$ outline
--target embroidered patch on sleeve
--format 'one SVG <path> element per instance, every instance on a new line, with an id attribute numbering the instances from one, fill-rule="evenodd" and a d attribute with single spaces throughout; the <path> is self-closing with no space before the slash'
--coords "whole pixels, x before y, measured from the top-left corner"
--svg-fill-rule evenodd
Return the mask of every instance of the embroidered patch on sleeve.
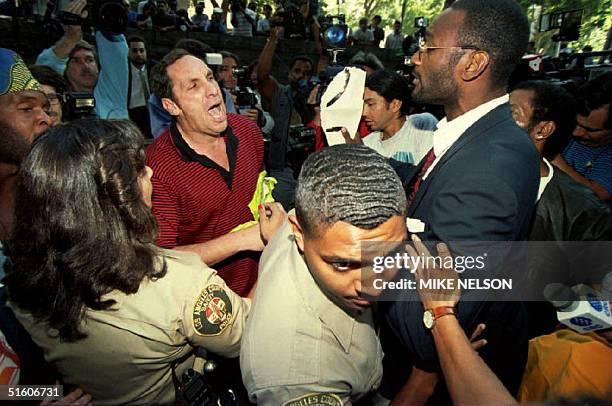
<path id="1" fill-rule="evenodd" d="M 288 401 L 282 404 L 285 406 L 342 406 L 343 403 L 339 396 L 333 394 L 311 393 Z"/>
<path id="2" fill-rule="evenodd" d="M 195 303 L 193 310 L 193 325 L 196 333 L 200 335 L 207 336 L 219 335 L 228 327 L 233 323 L 232 304 L 227 294 L 223 288 L 216 284 L 209 284 L 202 290 L 198 299 Z"/>

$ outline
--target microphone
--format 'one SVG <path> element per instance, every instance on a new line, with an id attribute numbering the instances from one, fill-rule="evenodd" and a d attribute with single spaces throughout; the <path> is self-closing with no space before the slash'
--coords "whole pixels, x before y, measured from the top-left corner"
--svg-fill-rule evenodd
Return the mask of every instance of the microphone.
<path id="1" fill-rule="evenodd" d="M 557 312 L 557 317 L 559 321 L 568 327 L 580 333 L 587 333 L 607 329 L 612 327 L 612 314 L 609 301 L 603 299 L 600 293 L 583 284 L 577 285 L 571 288 L 559 283 L 551 283 L 544 288 L 543 295 L 555 308 Z"/>

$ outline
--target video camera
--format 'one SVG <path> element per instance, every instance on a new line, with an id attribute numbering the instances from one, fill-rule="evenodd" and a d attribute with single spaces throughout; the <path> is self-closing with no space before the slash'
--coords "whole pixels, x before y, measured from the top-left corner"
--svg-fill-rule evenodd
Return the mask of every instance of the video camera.
<path id="1" fill-rule="evenodd" d="M 236 106 L 240 109 L 251 109 L 256 107 L 258 103 L 256 92 L 252 89 L 249 68 L 248 66 L 244 66 L 240 67 L 235 67 L 231 70 L 237 79 L 237 85 L 234 93 L 236 97 Z"/>
<path id="2" fill-rule="evenodd" d="M 327 88 L 335 76 L 344 69 L 344 66 L 335 64 L 328 66 L 325 71 L 318 76 L 312 76 L 308 82 L 307 87 L 305 90 L 305 96 L 307 97 L 315 86 L 320 85 L 316 97 L 316 101 L 315 105 L 318 106 L 320 105 L 322 96 L 325 92 Z"/>
<path id="3" fill-rule="evenodd" d="M 117 35 L 126 32 L 128 25 L 128 11 L 126 6 L 122 0 L 89 0 L 85 9 L 88 11 L 88 15 L 85 19 L 79 15 L 63 11 L 58 12 L 58 18 L 61 23 L 65 25 L 80 25 L 83 29 L 83 31 L 87 32 L 94 28 Z"/>
<path id="4" fill-rule="evenodd" d="M 300 8 L 308 2 L 304 0 L 287 0 L 279 2 L 279 7 L 283 9 L 276 12 L 272 19 L 272 26 L 282 26 L 284 29 L 284 35 L 285 39 L 306 39 L 306 20 Z"/>
<path id="5" fill-rule="evenodd" d="M 287 151 L 287 164 L 293 169 L 295 177 L 299 174 L 302 166 L 307 157 L 315 150 L 315 136 L 316 132 L 313 128 L 302 125 L 291 125 L 288 130 Z"/>
<path id="6" fill-rule="evenodd" d="M 341 14 L 326 16 L 321 25 L 321 31 L 326 45 L 333 48 L 346 48 L 348 37 L 348 27 L 345 20 L 345 15 Z"/>
<path id="7" fill-rule="evenodd" d="M 411 60 L 412 56 L 417 52 L 421 43 L 424 43 L 425 39 L 426 29 L 429 23 L 428 19 L 422 16 L 414 18 L 414 28 L 418 28 L 417 29 L 413 36 L 406 36 L 402 44 L 402 51 L 404 55 L 404 60 L 403 64 L 399 66 L 396 72 L 409 78 L 409 79 L 412 84 L 412 73 L 414 69 L 414 65 Z"/>

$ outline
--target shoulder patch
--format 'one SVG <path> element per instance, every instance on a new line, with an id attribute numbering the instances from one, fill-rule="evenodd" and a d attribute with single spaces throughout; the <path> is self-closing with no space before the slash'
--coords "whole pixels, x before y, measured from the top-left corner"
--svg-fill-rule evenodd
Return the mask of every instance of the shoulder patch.
<path id="1" fill-rule="evenodd" d="M 223 288 L 216 284 L 209 284 L 201 291 L 200 295 L 194 305 L 192 317 L 194 329 L 197 334 L 205 336 L 219 335 L 228 327 L 233 323 L 232 304 L 227 294 Z"/>
<path id="2" fill-rule="evenodd" d="M 311 393 L 288 401 L 282 404 L 285 406 L 343 406 L 343 403 L 339 396 L 335 394 L 317 393 Z"/>

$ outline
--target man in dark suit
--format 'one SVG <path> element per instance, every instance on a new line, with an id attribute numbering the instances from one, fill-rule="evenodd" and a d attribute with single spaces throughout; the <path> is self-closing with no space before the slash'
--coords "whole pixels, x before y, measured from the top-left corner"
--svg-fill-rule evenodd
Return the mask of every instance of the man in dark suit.
<path id="1" fill-rule="evenodd" d="M 148 60 L 145 42 L 143 38 L 139 36 L 131 36 L 128 40 L 129 52 L 128 56 L 129 62 L 128 103 L 128 110 L 130 119 L 139 127 L 145 138 L 152 138 L 149 114 L 147 104 L 150 94 L 148 79 L 149 72 L 151 67 L 150 61 Z"/>
<path id="2" fill-rule="evenodd" d="M 413 98 L 416 103 L 443 105 L 446 114 L 434 134 L 434 146 L 427 156 L 403 178 L 408 198 L 408 229 L 424 241 L 449 241 L 452 252 L 458 246 L 452 242 L 503 241 L 523 240 L 527 235 L 539 184 L 539 156 L 528 136 L 513 121 L 507 95 L 508 78 L 527 47 L 529 28 L 524 11 L 514 0 L 459 0 L 441 14 L 430 27 L 413 57 L 415 66 Z M 404 371 L 412 374 L 397 395 L 405 402 L 429 401 L 436 404 L 450 402 L 442 381 L 438 383 L 439 366 L 431 332 L 436 324 L 425 326 L 424 309 L 416 299 L 392 302 L 384 314 L 392 333 L 385 338 L 395 342 L 395 351 L 389 347 L 384 351 L 402 364 L 395 371 L 388 362 L 386 376 Z M 487 345 L 478 352 L 512 393 L 518 390 L 527 353 L 526 319 L 521 303 L 462 300 L 449 317 L 457 317 L 466 332 L 471 333 L 479 323 L 485 323 Z M 431 309 L 434 316 L 440 317 L 436 309 Z"/>

